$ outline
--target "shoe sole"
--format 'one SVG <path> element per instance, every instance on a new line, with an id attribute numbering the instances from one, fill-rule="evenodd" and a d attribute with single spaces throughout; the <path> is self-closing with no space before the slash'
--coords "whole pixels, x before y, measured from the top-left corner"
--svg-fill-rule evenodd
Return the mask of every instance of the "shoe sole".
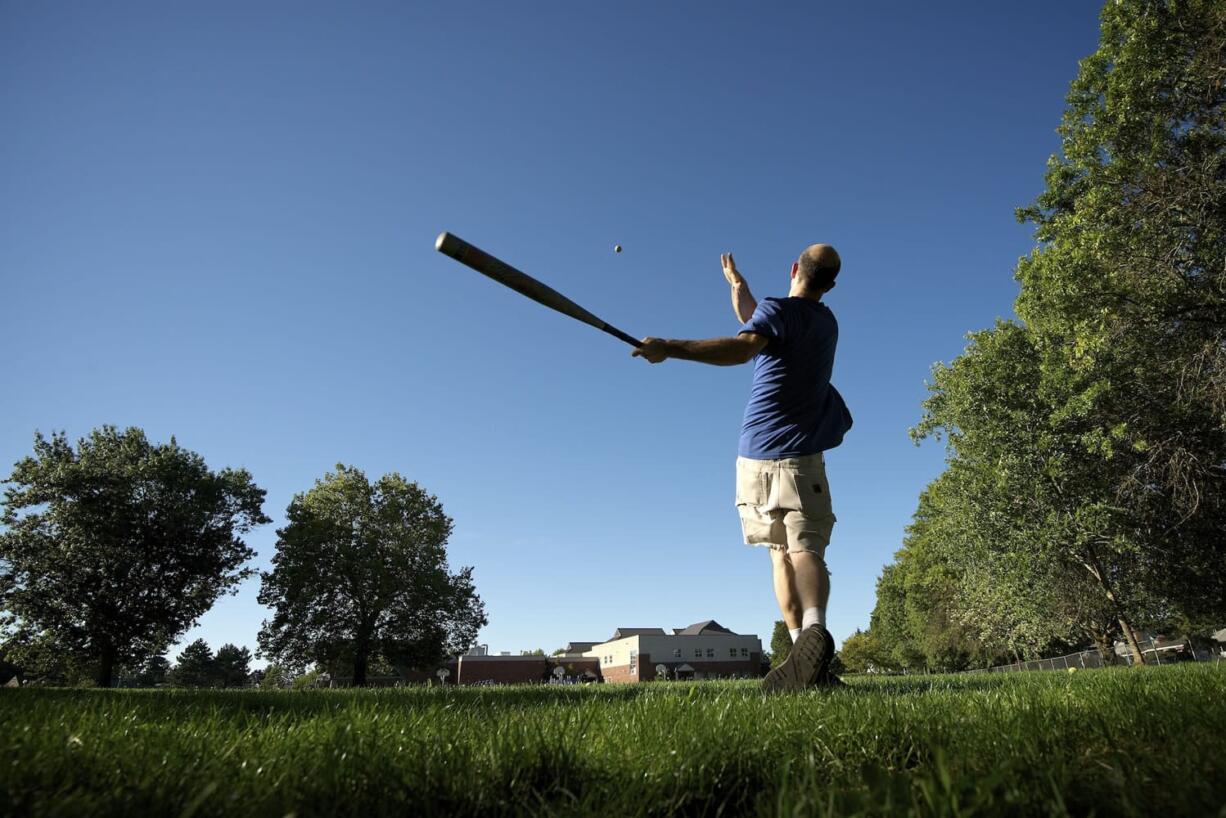
<path id="1" fill-rule="evenodd" d="M 827 687 L 838 688 L 847 686 L 839 677 L 830 671 L 830 661 L 827 660 L 824 670 L 820 673 L 817 681 L 817 685 Z M 833 637 L 828 630 L 825 631 L 826 651 L 826 655 L 832 659 L 835 652 L 835 645 Z"/>
<path id="2" fill-rule="evenodd" d="M 787 658 L 778 666 L 770 671 L 762 682 L 763 692 L 770 693 L 799 691 L 814 685 L 828 666 L 830 654 L 827 648 L 827 637 L 824 629 L 815 626 L 802 631 Z"/>

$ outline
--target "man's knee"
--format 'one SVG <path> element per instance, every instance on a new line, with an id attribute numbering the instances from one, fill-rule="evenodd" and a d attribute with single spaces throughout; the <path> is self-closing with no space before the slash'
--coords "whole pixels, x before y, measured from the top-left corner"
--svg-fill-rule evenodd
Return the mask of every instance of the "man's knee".
<path id="1" fill-rule="evenodd" d="M 824 547 L 810 549 L 799 547 L 794 550 L 789 549 L 787 556 L 793 565 L 799 567 L 811 567 L 823 575 L 828 575 L 828 571 L 824 557 Z"/>
<path id="2" fill-rule="evenodd" d="M 790 558 L 787 546 L 779 544 L 770 544 L 768 548 L 773 565 L 781 567 L 790 565 Z"/>

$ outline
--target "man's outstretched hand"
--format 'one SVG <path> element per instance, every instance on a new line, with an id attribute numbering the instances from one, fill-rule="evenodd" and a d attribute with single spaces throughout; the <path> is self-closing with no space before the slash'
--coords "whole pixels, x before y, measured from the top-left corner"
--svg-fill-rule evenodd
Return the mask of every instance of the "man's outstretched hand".
<path id="1" fill-rule="evenodd" d="M 724 275 L 729 284 L 734 287 L 745 286 L 745 280 L 736 267 L 732 254 L 727 254 L 721 254 L 721 263 Z"/>
<path id="2" fill-rule="evenodd" d="M 746 281 L 737 269 L 732 254 L 721 254 L 721 263 L 724 275 L 731 287 L 731 298 L 733 309 L 738 321 L 743 324 L 749 321 L 755 311 L 757 304 Z"/>
<path id="3" fill-rule="evenodd" d="M 648 337 L 641 340 L 643 345 L 632 352 L 632 357 L 642 357 L 652 364 L 659 363 L 667 359 L 666 342 L 662 339 Z"/>

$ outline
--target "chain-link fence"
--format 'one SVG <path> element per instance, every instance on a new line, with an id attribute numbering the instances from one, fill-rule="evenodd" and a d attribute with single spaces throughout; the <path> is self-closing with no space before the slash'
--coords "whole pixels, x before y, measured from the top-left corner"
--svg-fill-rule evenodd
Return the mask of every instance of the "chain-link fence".
<path id="1" fill-rule="evenodd" d="M 1016 662 L 992 667 L 978 672 L 993 672 L 1082 669 L 1099 668 L 1114 665 L 1125 666 L 1133 664 L 1131 652 L 1125 652 L 1121 655 L 1113 654 L 1106 659 L 1094 648 L 1058 657 Z M 1147 665 L 1163 665 L 1194 661 L 1226 662 L 1226 646 L 1220 645 L 1210 650 L 1198 650 L 1188 641 L 1167 641 L 1160 638 L 1144 637 L 1137 641 Z"/>
<path id="2" fill-rule="evenodd" d="M 1036 670 L 1059 670 L 1100 668 L 1113 664 L 1109 661 L 1105 661 L 1100 653 L 1096 650 L 1088 650 L 1064 656 L 1017 662 L 988 668 L 987 672 L 1029 671 Z"/>

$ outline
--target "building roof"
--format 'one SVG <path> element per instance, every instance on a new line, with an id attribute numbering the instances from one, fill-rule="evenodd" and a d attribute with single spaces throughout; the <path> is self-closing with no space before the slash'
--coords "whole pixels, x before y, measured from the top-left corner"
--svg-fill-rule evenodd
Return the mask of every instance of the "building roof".
<path id="1" fill-rule="evenodd" d="M 570 642 L 566 645 L 565 650 L 566 653 L 581 653 L 592 649 L 596 645 L 601 643 L 597 642 L 590 642 L 584 641 L 582 642 Z"/>
<path id="2" fill-rule="evenodd" d="M 617 628 L 608 641 L 615 641 L 633 636 L 648 635 L 665 635 L 664 628 Z"/>
<path id="3" fill-rule="evenodd" d="M 692 624 L 683 629 L 674 629 L 674 635 L 699 635 L 705 633 L 723 633 L 736 635 L 732 631 L 722 626 L 714 620 L 708 620 L 701 622 Z"/>

